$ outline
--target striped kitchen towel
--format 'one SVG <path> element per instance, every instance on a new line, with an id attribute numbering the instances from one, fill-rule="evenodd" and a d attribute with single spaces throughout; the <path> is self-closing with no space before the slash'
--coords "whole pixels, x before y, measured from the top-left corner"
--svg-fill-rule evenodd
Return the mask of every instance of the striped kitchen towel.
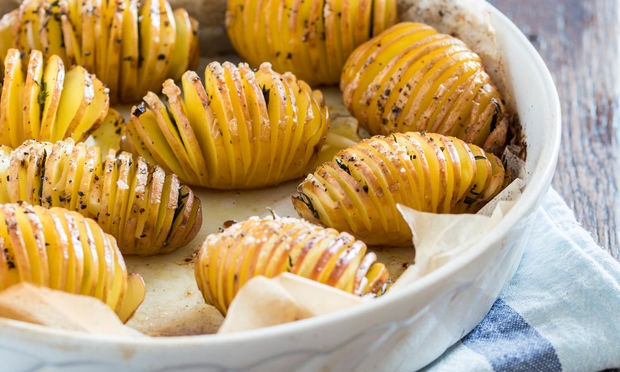
<path id="1" fill-rule="evenodd" d="M 508 286 L 479 325 L 424 370 L 433 371 L 599 371 L 604 369 L 620 367 L 620 264 L 598 246 L 591 237 L 576 221 L 571 211 L 555 190 L 550 190 L 534 220 L 534 230 L 524 252 L 519 268 Z"/>

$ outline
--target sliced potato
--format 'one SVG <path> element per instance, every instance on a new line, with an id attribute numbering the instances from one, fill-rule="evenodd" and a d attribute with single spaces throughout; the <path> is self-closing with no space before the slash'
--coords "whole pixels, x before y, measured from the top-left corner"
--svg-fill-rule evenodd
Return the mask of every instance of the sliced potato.
<path id="1" fill-rule="evenodd" d="M 0 143 L 14 147 L 18 146 L 27 139 L 36 139 L 50 141 L 55 141 L 70 137 L 78 141 L 84 141 L 91 132 L 97 128 L 108 114 L 110 100 L 106 88 L 103 83 L 80 66 L 74 66 L 66 72 L 60 57 L 53 55 L 47 61 L 43 61 L 43 54 L 39 51 L 32 51 L 29 57 L 24 78 L 21 53 L 16 49 L 10 49 L 4 64 L 5 73 L 0 102 L 2 109 L 0 116 Z"/>
<path id="2" fill-rule="evenodd" d="M 195 275 L 198 286 L 207 302 L 226 314 L 228 307 L 238 291 L 247 281 L 256 276 L 274 277 L 284 272 L 290 272 L 334 287 L 358 295 L 381 295 L 389 282 L 389 274 L 383 264 L 376 262 L 376 256 L 372 253 L 366 253 L 366 245 L 349 234 L 318 226 L 299 219 L 271 217 L 263 218 L 253 217 L 247 220 L 236 223 L 222 232 L 209 235 L 199 250 L 195 266 Z"/>
<path id="3" fill-rule="evenodd" d="M 167 173 L 157 166 L 150 166 L 141 158 L 112 149 L 103 158 L 100 148 L 68 139 L 54 144 L 30 140 L 13 150 L 8 157 L 8 166 L 0 167 L 0 204 L 20 200 L 49 207 L 58 206 L 73 210 L 97 221 L 104 230 L 116 238 L 123 254 L 148 255 L 167 253 L 187 244 L 197 233 L 202 221 L 200 201 L 187 186 L 180 183 L 176 176 Z M 68 266 L 76 270 L 80 269 L 71 257 Z"/>
<path id="4" fill-rule="evenodd" d="M 274 0 L 259 1 L 253 0 L 235 0 L 227 2 L 226 25 L 227 33 L 235 50 L 255 68 L 264 62 L 271 62 L 278 73 L 289 71 L 312 86 L 319 84 L 335 84 L 339 81 L 341 70 L 348 56 L 357 46 L 381 32 L 397 21 L 397 0 L 332 0 L 320 1 Z"/>
<path id="5" fill-rule="evenodd" d="M 22 126 L 22 102 L 21 102 L 24 86 L 24 79 L 20 54 L 18 50 L 11 49 L 4 62 L 4 78 L 2 88 L 2 94 L 0 98 L 0 130 L 2 143 L 13 147 L 17 146 L 23 131 Z"/>
<path id="6" fill-rule="evenodd" d="M 0 227 L 0 271 L 0 291 L 17 282 L 27 282 L 72 293 L 83 294 L 99 298 L 117 313 L 122 321 L 127 321 L 140 304 L 144 298 L 144 284 L 140 277 L 134 274 L 128 276 L 123 258 L 113 237 L 104 233 L 94 221 L 74 212 L 61 208 L 53 208 L 49 209 L 38 206 L 31 206 L 23 204 L 0 204 L 0 218 L 10 222 Z"/>
<path id="7" fill-rule="evenodd" d="M 146 91 L 157 91 L 168 77 L 179 78 L 182 73 L 197 66 L 199 57 L 198 22 L 182 9 L 172 10 L 168 0 L 91 0 L 87 1 L 77 0 L 24 0 L 17 10 L 0 19 L 0 58 L 4 58 L 9 48 L 15 48 L 27 54 L 34 50 L 42 50 L 46 60 L 53 55 L 59 56 L 66 66 L 80 65 L 103 81 L 109 89 L 112 102 L 131 103 L 138 101 Z"/>
<path id="8" fill-rule="evenodd" d="M 456 138 L 430 133 L 409 132 L 405 133 L 395 133 L 389 136 L 374 136 L 339 152 L 332 160 L 321 165 L 299 185 L 297 194 L 293 196 L 293 205 L 301 217 L 310 221 L 351 233 L 368 244 L 386 246 L 404 246 L 412 244 L 411 231 L 395 206 L 401 204 L 420 211 L 438 213 L 473 213 L 497 194 L 504 186 L 505 171 L 500 159 L 476 146 Z"/>
<path id="9" fill-rule="evenodd" d="M 328 111 L 320 91 L 312 91 L 310 87 L 289 73 L 281 74 L 274 72 L 269 64 L 264 64 L 255 72 L 242 62 L 238 67 L 228 62 L 221 64 L 214 62 L 205 67 L 204 85 L 195 73 L 189 71 L 182 76 L 182 90 L 171 81 L 164 83 L 163 95 L 167 97 L 167 105 L 155 93 L 148 93 L 141 104 L 133 107 L 131 121 L 124 126 L 125 149 L 134 151 L 147 159 L 153 159 L 166 169 L 178 175 L 185 183 L 219 189 L 252 188 L 274 185 L 303 175 L 314 163 L 327 131 L 329 120 Z"/>
<path id="10" fill-rule="evenodd" d="M 439 33 L 428 25 L 417 23 L 403 22 L 393 26 L 356 48 L 348 58 L 343 68 L 340 83 L 344 102 L 348 109 L 371 134 L 389 134 L 394 132 L 427 131 L 457 137 L 495 153 L 500 154 L 506 141 L 508 118 L 499 92 L 486 72 L 479 56 L 472 51 L 460 40 L 452 36 Z"/>

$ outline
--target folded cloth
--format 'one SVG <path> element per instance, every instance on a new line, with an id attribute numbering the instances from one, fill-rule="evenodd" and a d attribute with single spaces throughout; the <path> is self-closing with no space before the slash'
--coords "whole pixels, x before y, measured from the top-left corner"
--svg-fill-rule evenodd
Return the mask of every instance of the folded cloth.
<path id="1" fill-rule="evenodd" d="M 545 197 L 533 220 L 533 231 L 516 274 L 481 323 L 424 370 L 431 371 L 599 371 L 604 369 L 620 367 L 620 264 L 610 255 L 602 250 L 576 221 L 572 212 L 558 194 L 552 188 Z"/>

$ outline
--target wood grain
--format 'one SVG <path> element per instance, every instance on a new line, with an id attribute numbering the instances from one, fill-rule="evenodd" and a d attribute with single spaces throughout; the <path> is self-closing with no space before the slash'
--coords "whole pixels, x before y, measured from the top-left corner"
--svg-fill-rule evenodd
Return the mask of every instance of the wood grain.
<path id="1" fill-rule="evenodd" d="M 556 83 L 562 106 L 563 127 L 562 142 L 556 173 L 553 180 L 553 187 L 559 192 L 574 211 L 577 219 L 602 247 L 614 257 L 620 261 L 620 194 L 620 151 L 618 147 L 620 135 L 620 75 L 619 61 L 620 53 L 620 3 L 616 0 L 564 0 L 550 1 L 528 0 L 489 0 L 492 4 L 509 17 L 528 37 L 544 59 Z"/>

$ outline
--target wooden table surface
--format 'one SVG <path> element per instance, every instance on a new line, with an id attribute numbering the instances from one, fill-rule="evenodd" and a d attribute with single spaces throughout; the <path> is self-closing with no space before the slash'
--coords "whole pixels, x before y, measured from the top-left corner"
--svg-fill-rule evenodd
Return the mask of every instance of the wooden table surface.
<path id="1" fill-rule="evenodd" d="M 574 211 L 577 219 L 602 247 L 614 257 L 620 261 L 620 148 L 620 29 L 620 2 L 616 0 L 559 0 L 551 1 L 529 0 L 488 0 L 496 7 L 509 17 L 528 37 L 544 59 L 556 83 L 562 107 L 563 134 L 557 169 L 552 186 L 559 192 Z"/>

